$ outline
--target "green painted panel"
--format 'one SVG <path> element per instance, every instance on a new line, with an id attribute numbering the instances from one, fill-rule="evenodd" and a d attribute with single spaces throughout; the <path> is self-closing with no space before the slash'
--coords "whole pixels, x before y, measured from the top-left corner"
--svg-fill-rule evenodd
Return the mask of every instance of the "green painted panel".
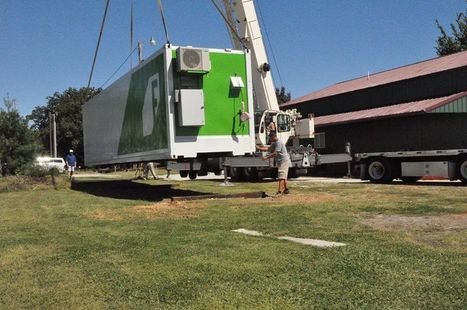
<path id="1" fill-rule="evenodd" d="M 249 122 L 240 122 L 240 113 L 243 111 L 248 111 L 248 101 L 246 64 L 245 55 L 241 54 L 220 53 L 210 52 L 211 68 L 210 72 L 206 74 L 199 74 L 187 75 L 194 78 L 198 77 L 199 81 L 190 86 L 197 88 L 199 87 L 203 89 L 205 102 L 205 125 L 198 127 L 176 127 L 176 136 L 187 136 L 234 135 L 240 136 L 249 134 Z M 237 76 L 241 77 L 245 85 L 238 94 L 231 91 L 230 80 L 231 76 Z M 179 88 L 183 82 L 183 75 L 174 70 L 174 83 L 175 89 Z"/>
<path id="2" fill-rule="evenodd" d="M 435 109 L 435 110 L 431 111 L 431 113 L 467 113 L 467 96 L 464 96 Z"/>
<path id="3" fill-rule="evenodd" d="M 125 111 L 118 151 L 119 155 L 153 150 L 164 149 L 168 147 L 167 136 L 166 111 L 167 107 L 165 91 L 165 85 L 166 81 L 164 66 L 164 52 L 147 63 L 140 69 L 132 74 Z"/>
<path id="4" fill-rule="evenodd" d="M 436 109 L 431 112 L 433 113 L 467 113 L 467 97 L 462 97 L 455 100 Z"/>

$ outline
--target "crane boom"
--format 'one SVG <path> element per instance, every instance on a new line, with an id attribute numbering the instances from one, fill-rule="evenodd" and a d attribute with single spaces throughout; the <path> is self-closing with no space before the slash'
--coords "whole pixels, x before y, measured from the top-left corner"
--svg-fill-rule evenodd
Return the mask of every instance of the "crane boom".
<path id="1" fill-rule="evenodd" d="M 251 51 L 252 66 L 253 70 L 257 70 L 259 74 L 253 74 L 253 86 L 256 99 L 256 105 L 259 111 L 264 111 L 268 110 L 279 111 L 279 106 L 275 93 L 275 89 L 261 32 L 253 0 L 223 0 L 227 22 L 232 23 L 229 28 L 230 34 L 235 48 L 241 49 L 243 46 Z M 233 29 L 237 31 L 236 35 L 232 33 Z"/>
<path id="2" fill-rule="evenodd" d="M 284 111 L 280 110 L 271 73 L 266 51 L 263 41 L 262 35 L 253 0 L 222 0 L 224 7 L 224 12 L 220 9 L 215 0 L 211 0 L 215 7 L 221 14 L 228 27 L 229 32 L 234 48 L 239 49 L 248 49 L 251 55 L 252 73 L 252 78 L 255 106 L 255 125 L 257 129 L 256 136 L 256 140 L 257 144 L 266 144 L 268 140 L 267 135 L 269 125 L 272 121 L 277 127 L 276 131 L 279 139 L 286 144 L 290 137 L 295 137 L 299 136 L 312 138 L 314 135 L 314 124 L 312 118 L 300 119 L 301 115 L 295 109 Z"/>

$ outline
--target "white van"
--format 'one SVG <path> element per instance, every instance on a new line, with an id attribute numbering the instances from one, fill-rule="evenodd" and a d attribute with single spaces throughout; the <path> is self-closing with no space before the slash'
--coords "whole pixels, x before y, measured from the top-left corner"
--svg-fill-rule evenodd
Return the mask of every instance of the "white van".
<path id="1" fill-rule="evenodd" d="M 52 168 L 57 168 L 60 173 L 64 173 L 65 171 L 65 162 L 63 158 L 42 157 L 38 157 L 35 164 L 40 167 L 44 168 L 45 170 L 49 170 Z"/>

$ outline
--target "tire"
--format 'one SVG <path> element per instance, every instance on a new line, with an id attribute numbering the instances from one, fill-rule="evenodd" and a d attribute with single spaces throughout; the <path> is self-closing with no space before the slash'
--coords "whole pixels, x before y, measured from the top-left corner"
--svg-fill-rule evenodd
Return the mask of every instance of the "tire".
<path id="1" fill-rule="evenodd" d="M 243 179 L 243 169 L 239 167 L 230 167 L 229 170 L 229 175 L 232 181 L 239 181 Z"/>
<path id="2" fill-rule="evenodd" d="M 392 170 L 390 163 L 387 159 L 383 158 L 377 158 L 379 159 L 374 159 L 369 162 L 367 168 L 368 176 L 370 181 L 374 183 L 387 183 L 393 181 Z"/>
<path id="3" fill-rule="evenodd" d="M 459 162 L 459 178 L 463 183 L 467 183 L 467 159 L 465 158 Z"/>
<path id="4" fill-rule="evenodd" d="M 420 177 L 413 177 L 408 176 L 404 177 L 400 177 L 400 179 L 403 181 L 401 182 L 408 183 L 414 183 L 418 181 L 419 179 L 420 181 Z"/>
<path id="5" fill-rule="evenodd" d="M 244 179 L 247 181 L 257 181 L 259 177 L 258 170 L 254 167 L 244 167 L 242 172 L 243 172 Z"/>
<path id="6" fill-rule="evenodd" d="M 188 172 L 189 179 L 191 180 L 195 180 L 197 177 L 197 171 L 191 170 Z"/>
<path id="7" fill-rule="evenodd" d="M 180 170 L 179 173 L 180 177 L 185 178 L 188 176 L 188 171 L 184 170 Z"/>

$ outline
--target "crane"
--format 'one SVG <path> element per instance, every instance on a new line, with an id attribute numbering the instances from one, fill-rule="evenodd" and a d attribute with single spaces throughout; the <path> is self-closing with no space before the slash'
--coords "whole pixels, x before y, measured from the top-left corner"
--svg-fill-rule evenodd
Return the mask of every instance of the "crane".
<path id="1" fill-rule="evenodd" d="M 254 99 L 256 111 L 255 113 L 256 143 L 263 145 L 267 144 L 267 126 L 269 121 L 275 122 L 278 138 L 286 144 L 290 137 L 296 136 L 297 132 L 296 129 L 298 123 L 308 122 L 308 128 L 313 128 L 309 123 L 313 121 L 309 119 L 298 120 L 302 116 L 295 110 L 280 111 L 276 95 L 274 83 L 272 77 L 271 70 L 263 40 L 260 27 L 253 0 L 222 0 L 224 10 L 222 11 L 214 0 L 211 0 L 223 17 L 226 23 L 234 48 L 238 49 L 249 50 L 251 54 L 252 63 Z M 299 126 L 304 129 L 307 126 Z"/>

